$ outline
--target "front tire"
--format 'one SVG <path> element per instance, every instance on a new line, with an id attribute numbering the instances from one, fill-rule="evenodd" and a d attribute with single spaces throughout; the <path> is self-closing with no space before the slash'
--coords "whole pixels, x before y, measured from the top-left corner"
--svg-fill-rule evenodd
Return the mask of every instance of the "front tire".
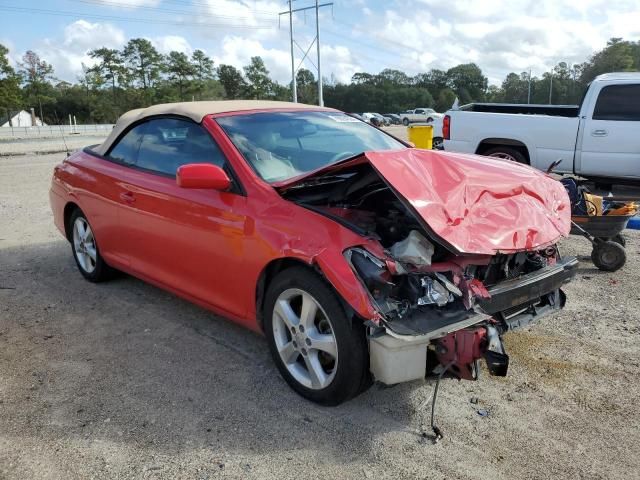
<path id="1" fill-rule="evenodd" d="M 104 281 L 110 279 L 113 275 L 114 271 L 106 263 L 101 256 L 99 248 L 92 229 L 84 213 L 80 210 L 76 209 L 71 216 L 69 220 L 71 235 L 71 244 L 73 255 L 79 270 L 85 279 L 95 283 Z"/>
<path id="2" fill-rule="evenodd" d="M 410 122 L 409 122 L 408 118 L 404 118 L 402 121 L 402 123 L 404 126 L 408 126 Z"/>
<path id="3" fill-rule="evenodd" d="M 331 287 L 312 270 L 302 267 L 296 267 L 285 270 L 276 276 L 269 287 L 265 298 L 264 319 L 264 329 L 272 356 L 281 375 L 293 390 L 305 398 L 319 404 L 333 406 L 343 403 L 363 391 L 370 383 L 368 351 L 364 324 L 348 317 L 338 297 Z"/>

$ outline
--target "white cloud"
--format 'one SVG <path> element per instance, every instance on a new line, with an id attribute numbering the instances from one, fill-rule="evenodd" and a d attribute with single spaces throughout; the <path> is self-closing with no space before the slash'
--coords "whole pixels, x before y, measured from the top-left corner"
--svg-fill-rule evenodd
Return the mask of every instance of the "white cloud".
<path id="1" fill-rule="evenodd" d="M 111 5 L 105 4 L 107 6 L 111 6 L 119 9 L 122 8 L 129 8 L 133 9 L 144 6 L 152 6 L 150 7 L 156 6 L 160 4 L 161 0 L 108 0 Z"/>
<path id="2" fill-rule="evenodd" d="M 45 60 L 54 66 L 56 78 L 73 82 L 82 72 L 82 64 L 92 65 L 96 62 L 87 55 L 91 49 L 103 47 L 112 48 L 121 48 L 125 42 L 125 35 L 122 30 L 108 23 L 93 23 L 83 20 L 78 20 L 66 26 L 64 30 L 62 39 L 45 39 L 33 49 Z"/>
<path id="3" fill-rule="evenodd" d="M 239 68 L 250 63 L 251 56 L 261 56 L 272 78 L 282 83 L 290 82 L 290 51 L 273 48 L 265 48 L 260 41 L 237 36 L 224 36 L 220 51 L 212 55 L 216 65 L 225 64 L 229 64 Z"/>
<path id="4" fill-rule="evenodd" d="M 492 83 L 499 83 L 509 71 L 533 70 L 534 75 L 549 71 L 557 62 L 575 63 L 585 61 L 593 52 L 603 48 L 610 37 L 617 36 L 634 41 L 640 34 L 640 10 L 636 0 L 621 0 L 614 2 L 606 0 L 538 0 L 534 3 L 529 0 L 451 0 L 444 2 L 440 0 L 419 0 L 410 8 L 388 8 L 384 13 L 375 13 L 357 28 L 366 28 L 373 32 L 382 48 L 399 52 L 395 64 L 407 66 L 407 72 L 414 73 L 432 68 L 446 69 L 461 63 L 475 62 L 481 67 Z M 384 66 L 384 57 L 379 62 Z"/>
<path id="5" fill-rule="evenodd" d="M 171 51 L 178 51 L 190 55 L 193 51 L 192 47 L 184 37 L 173 35 L 168 35 L 166 36 L 156 37 L 150 40 L 152 43 L 160 53 L 167 54 Z"/>

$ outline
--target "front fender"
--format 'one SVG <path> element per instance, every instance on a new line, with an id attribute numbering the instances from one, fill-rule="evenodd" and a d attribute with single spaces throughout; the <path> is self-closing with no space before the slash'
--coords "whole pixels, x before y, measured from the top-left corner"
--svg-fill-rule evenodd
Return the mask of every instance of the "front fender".
<path id="1" fill-rule="evenodd" d="M 370 320 L 376 320 L 381 316 L 371 303 L 368 293 L 347 262 L 342 254 L 334 250 L 326 249 L 314 257 L 314 261 L 323 274 L 336 290 L 341 297 L 352 307 L 357 314 L 363 318 Z"/>

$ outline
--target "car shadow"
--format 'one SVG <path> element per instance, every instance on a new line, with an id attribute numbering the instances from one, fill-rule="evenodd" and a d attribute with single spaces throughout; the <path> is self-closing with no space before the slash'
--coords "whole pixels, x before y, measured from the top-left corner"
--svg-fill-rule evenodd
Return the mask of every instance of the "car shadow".
<path id="1" fill-rule="evenodd" d="M 4 351 L 6 392 L 4 407 L 13 409 L 16 417 L 30 419 L 20 428 L 0 424 L 7 435 L 73 439 L 78 442 L 110 441 L 150 452 L 169 452 L 206 448 L 215 452 L 256 453 L 278 452 L 286 459 L 302 449 L 327 453 L 347 462 L 354 456 L 367 458 L 377 437 L 398 431 L 413 442 L 421 436 L 410 420 L 412 409 L 410 399 L 416 384 L 384 389 L 374 386 L 370 391 L 339 407 L 323 408 L 303 399 L 291 391 L 273 366 L 264 337 L 125 274 L 107 283 L 93 284 L 84 280 L 76 269 L 68 246 L 63 240 L 0 250 L 2 273 L 0 300 L 6 320 L 0 328 L 0 346 Z"/>

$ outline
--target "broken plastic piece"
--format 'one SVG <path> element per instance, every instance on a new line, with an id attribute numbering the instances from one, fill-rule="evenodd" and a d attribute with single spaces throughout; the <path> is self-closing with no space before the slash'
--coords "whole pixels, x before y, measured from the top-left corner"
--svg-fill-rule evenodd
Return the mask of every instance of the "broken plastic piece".
<path id="1" fill-rule="evenodd" d="M 462 291 L 457 287 L 450 281 L 449 281 L 445 275 L 436 272 L 435 275 L 436 277 L 450 292 L 459 297 L 462 297 Z"/>
<path id="2" fill-rule="evenodd" d="M 390 249 L 392 256 L 400 262 L 407 263 L 417 266 L 431 265 L 431 261 L 434 251 L 434 245 L 416 230 L 412 230 L 405 239 L 392 245 Z"/>
<path id="3" fill-rule="evenodd" d="M 453 296 L 445 286 L 438 281 L 428 277 L 423 277 L 421 281 L 422 286 L 425 288 L 425 295 L 417 300 L 418 305 L 422 305 L 435 304 L 439 306 L 443 306 L 453 300 Z"/>

